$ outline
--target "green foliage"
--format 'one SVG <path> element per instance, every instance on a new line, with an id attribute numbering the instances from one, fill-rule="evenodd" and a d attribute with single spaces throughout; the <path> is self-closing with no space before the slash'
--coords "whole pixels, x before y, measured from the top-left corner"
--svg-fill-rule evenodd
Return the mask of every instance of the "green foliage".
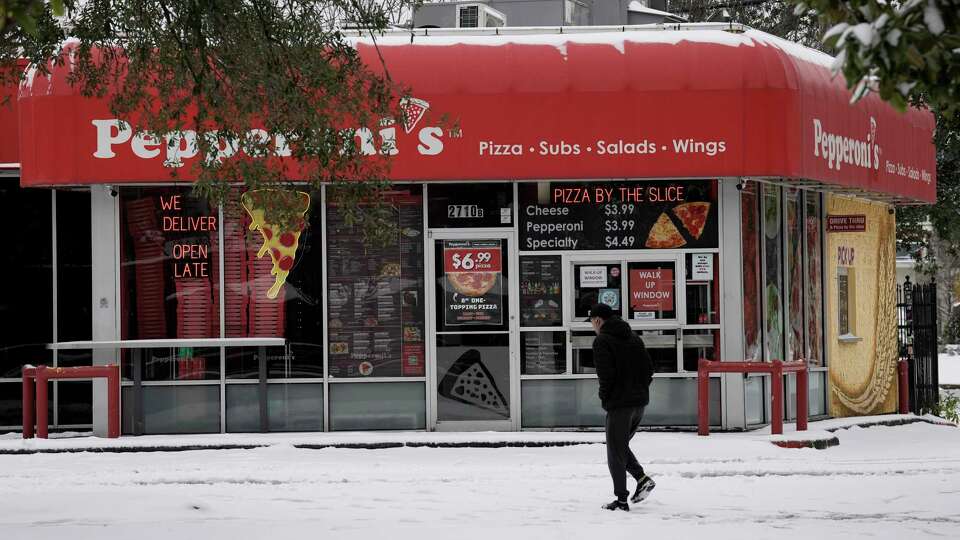
<path id="1" fill-rule="evenodd" d="M 63 16 L 65 11 L 65 0 L 51 0 L 47 2 L 40 0 L 0 0 L 0 36 L 4 35 L 8 30 L 12 33 L 17 27 L 32 35 L 39 34 L 38 19 L 42 18 L 45 12 L 49 10 L 54 16 Z M 73 1 L 67 0 L 71 5 Z"/>
<path id="2" fill-rule="evenodd" d="M 821 41 L 822 29 L 820 23 L 815 14 L 808 12 L 795 13 L 793 4 L 787 0 L 667 0 L 667 11 L 685 16 L 691 22 L 738 22 L 759 30 L 817 49 L 824 49 Z"/>
<path id="3" fill-rule="evenodd" d="M 11 27 L 0 44 L 0 66 L 9 65 L 23 55 L 41 72 L 57 64 L 70 66 L 69 80 L 83 95 L 105 97 L 114 116 L 129 124 L 133 131 L 171 144 L 182 144 L 201 157 L 194 160 L 195 190 L 217 204 L 236 204 L 236 184 L 241 183 L 247 190 L 301 190 L 316 193 L 322 184 L 349 185 L 348 190 L 332 190 L 331 203 L 347 205 L 365 201 L 355 222 L 371 240 L 383 239 L 391 228 L 389 207 L 380 195 L 388 187 L 389 155 L 365 155 L 357 141 L 361 133 L 376 133 L 383 118 L 403 118 L 396 102 L 407 90 L 390 79 L 388 66 L 367 66 L 342 27 L 363 28 L 371 38 L 388 27 L 396 11 L 417 5 L 420 0 L 218 0 L 212 3 L 189 0 L 88 0 L 76 4 L 63 21 L 56 21 L 51 3 L 33 4 L 35 26 Z M 287 142 L 292 159 L 280 159 L 274 147 L 278 136 Z M 295 219 L 295 208 L 277 209 L 280 221 Z M 170 176 L 176 178 L 180 169 L 173 167 Z M 280 196 L 277 203 L 297 198 Z"/>
<path id="4" fill-rule="evenodd" d="M 931 409 L 929 413 L 952 422 L 956 424 L 960 422 L 960 396 L 949 394 L 941 394 L 937 402 Z"/>
<path id="5" fill-rule="evenodd" d="M 950 316 L 944 329 L 943 341 L 947 343 L 960 343 L 960 306 L 956 307 L 953 307 L 951 311 Z"/>
<path id="6" fill-rule="evenodd" d="M 815 11 L 828 31 L 824 36 L 825 44 L 836 47 L 841 68 L 849 87 L 854 89 L 853 99 L 858 99 L 870 91 L 877 91 L 881 98 L 903 111 L 909 103 L 925 103 L 950 118 L 960 110 L 960 55 L 956 52 L 960 47 L 960 0 L 905 0 L 901 2 L 889 2 L 885 0 L 793 0 L 797 5 L 797 12 Z"/>

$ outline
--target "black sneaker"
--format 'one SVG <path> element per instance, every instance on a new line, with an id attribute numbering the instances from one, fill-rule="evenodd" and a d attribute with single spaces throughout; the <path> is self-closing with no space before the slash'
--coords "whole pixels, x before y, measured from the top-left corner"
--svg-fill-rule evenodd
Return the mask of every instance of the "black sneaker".
<path id="1" fill-rule="evenodd" d="M 614 501 L 603 506 L 602 508 L 613 511 L 617 510 L 630 511 L 629 505 L 626 501 L 614 500 Z"/>
<path id="2" fill-rule="evenodd" d="M 638 503 L 646 499 L 655 487 L 656 483 L 649 476 L 645 475 L 638 481 L 636 489 L 630 500 L 633 503 Z"/>

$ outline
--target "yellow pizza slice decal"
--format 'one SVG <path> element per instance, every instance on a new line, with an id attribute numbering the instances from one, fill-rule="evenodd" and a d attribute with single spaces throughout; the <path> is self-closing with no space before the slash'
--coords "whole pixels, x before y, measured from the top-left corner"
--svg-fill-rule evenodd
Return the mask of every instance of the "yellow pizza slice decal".
<path id="1" fill-rule="evenodd" d="M 271 274 L 276 278 L 273 286 L 267 291 L 266 296 L 271 299 L 276 298 L 281 290 L 294 263 L 301 233 L 305 225 L 305 217 L 310 205 L 310 197 L 308 193 L 297 191 L 290 194 L 296 198 L 293 202 L 298 218 L 293 224 L 285 228 L 276 223 L 267 216 L 262 202 L 265 198 L 267 190 L 256 190 L 244 193 L 241 197 L 241 204 L 251 218 L 252 222 L 249 228 L 253 230 L 259 230 L 263 239 L 263 243 L 257 254 L 257 258 L 261 258 L 264 254 L 269 253 L 273 264 Z"/>

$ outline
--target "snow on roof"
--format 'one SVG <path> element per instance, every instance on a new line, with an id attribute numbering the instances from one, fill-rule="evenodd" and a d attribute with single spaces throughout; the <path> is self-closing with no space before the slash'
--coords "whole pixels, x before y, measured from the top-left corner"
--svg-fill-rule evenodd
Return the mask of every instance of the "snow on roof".
<path id="1" fill-rule="evenodd" d="M 777 48 L 795 58 L 831 69 L 834 63 L 834 57 L 822 52 L 737 23 L 662 23 L 656 24 L 613 26 L 555 27 L 516 27 L 473 29 L 419 29 L 400 31 L 389 31 L 370 38 L 370 32 L 344 32 L 353 43 L 383 46 L 419 45 L 424 46 L 444 46 L 461 45 L 500 46 L 509 44 L 524 45 L 547 45 L 555 47 L 566 57 L 568 44 L 597 44 L 613 46 L 623 55 L 626 42 L 635 43 L 677 44 L 683 42 L 716 44 L 734 47 L 768 46 Z"/>

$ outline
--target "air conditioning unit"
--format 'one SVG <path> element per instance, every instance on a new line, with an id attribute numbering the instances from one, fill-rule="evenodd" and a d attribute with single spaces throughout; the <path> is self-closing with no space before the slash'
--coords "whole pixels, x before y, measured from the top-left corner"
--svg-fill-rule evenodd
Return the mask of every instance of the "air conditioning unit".
<path id="1" fill-rule="evenodd" d="M 483 4 L 467 4 L 457 6 L 457 28 L 481 28 L 502 27 L 506 25 L 506 16 L 501 12 Z"/>

